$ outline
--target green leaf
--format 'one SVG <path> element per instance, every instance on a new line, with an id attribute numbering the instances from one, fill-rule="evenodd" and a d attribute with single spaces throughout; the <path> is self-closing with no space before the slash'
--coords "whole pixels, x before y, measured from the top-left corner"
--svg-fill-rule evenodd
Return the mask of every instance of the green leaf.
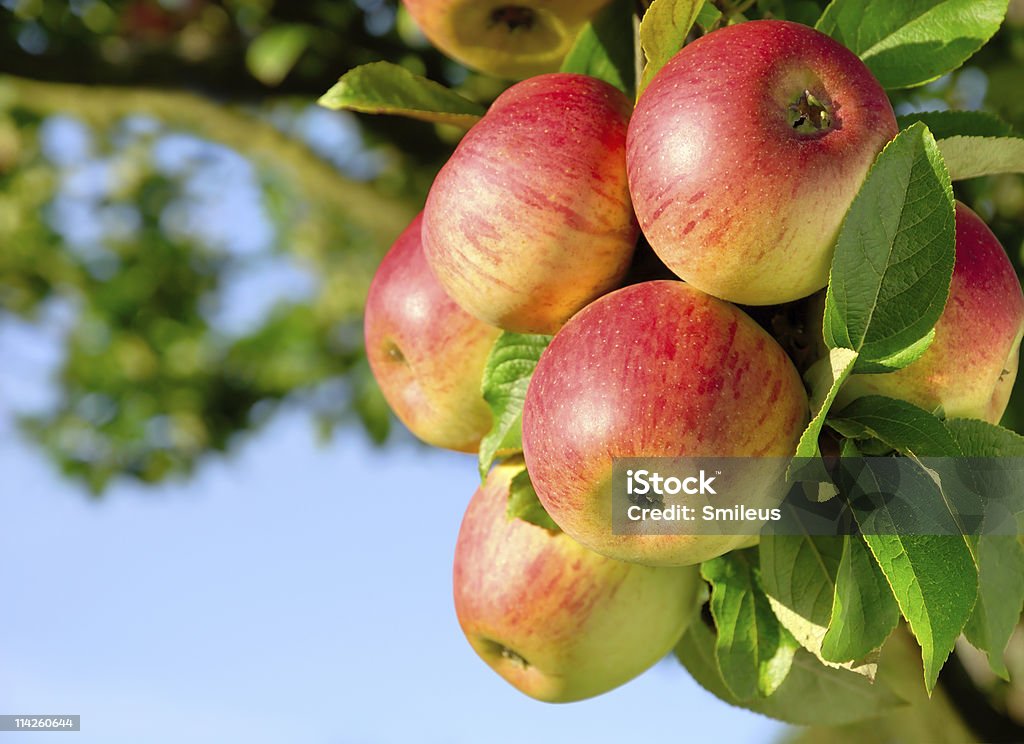
<path id="1" fill-rule="evenodd" d="M 829 347 L 853 349 L 860 353 L 854 369 L 858 372 L 888 372 L 905 366 L 923 354 L 947 299 L 954 261 L 955 230 L 952 186 L 932 134 L 920 122 L 899 134 L 879 156 L 844 220 L 832 264 L 823 323 L 824 338 Z"/>
<path id="2" fill-rule="evenodd" d="M 444 86 L 415 74 L 400 66 L 386 62 L 376 62 L 354 68 L 341 77 L 337 83 L 319 99 L 318 104 L 330 109 L 345 109 L 365 113 L 398 115 L 429 122 L 469 128 L 485 114 L 485 108 Z"/>
<path id="3" fill-rule="evenodd" d="M 952 434 L 965 458 L 976 490 L 984 496 L 986 518 L 989 522 L 989 534 L 997 525 L 996 518 L 1016 519 L 1024 513 L 1024 437 L 1007 429 L 983 421 L 970 419 L 952 419 L 945 422 L 946 429 Z"/>
<path id="4" fill-rule="evenodd" d="M 899 117 L 897 121 L 900 129 L 905 129 L 917 122 L 922 122 L 929 128 L 936 140 L 957 136 L 982 137 L 1005 137 L 1014 136 L 1012 126 L 994 114 L 978 111 L 934 111 L 914 113 Z"/>
<path id="5" fill-rule="evenodd" d="M 827 631 L 822 639 L 821 654 L 824 658 L 836 662 L 845 662 L 863 658 L 881 646 L 896 627 L 900 616 L 899 607 L 881 570 L 862 537 L 855 535 L 848 535 L 842 538 L 842 552 L 836 576 L 836 583 Z"/>
<path id="6" fill-rule="evenodd" d="M 855 400 L 826 422 L 828 426 L 844 436 L 855 439 L 870 438 L 877 439 L 903 454 L 921 457 L 961 457 L 962 453 L 955 439 L 940 419 L 930 413 L 907 402 L 882 396 L 866 396 Z"/>
<path id="7" fill-rule="evenodd" d="M 857 663 L 875 649 L 870 649 L 861 657 L 831 661 L 822 655 L 822 642 L 829 625 L 836 586 L 836 577 L 843 549 L 843 537 L 832 535 L 763 535 L 759 545 L 761 581 L 776 616 L 782 624 L 804 648 L 826 665 L 847 668 L 870 678 L 874 677 L 876 667 L 875 663 Z"/>
<path id="8" fill-rule="evenodd" d="M 955 534 L 957 526 L 950 514 L 942 509 L 944 502 L 937 486 L 924 469 L 900 468 L 900 493 L 915 493 L 915 499 L 895 499 L 865 508 L 859 506 L 858 494 L 894 493 L 894 484 L 878 482 L 879 471 L 870 467 L 861 467 L 855 477 L 855 491 L 844 481 L 844 487 L 865 541 L 891 588 L 902 613 L 921 647 L 926 688 L 933 691 L 940 670 L 972 613 L 977 594 L 977 569 L 965 536 Z M 921 525 L 937 524 L 934 534 L 917 534 Z M 844 469 L 849 468 L 849 460 L 843 459 Z"/>
<path id="9" fill-rule="evenodd" d="M 695 22 L 704 33 L 708 33 L 716 28 L 722 17 L 722 12 L 715 6 L 711 0 L 705 0 L 699 11 Z"/>
<path id="10" fill-rule="evenodd" d="M 659 70 L 681 49 L 704 4 L 702 0 L 654 0 L 646 11 L 640 24 L 640 41 L 646 60 L 638 88 L 638 95 L 642 94 L 644 90 Z"/>
<path id="11" fill-rule="evenodd" d="M 961 180 L 988 175 L 1024 172 L 1024 139 L 1013 131 L 1012 126 L 995 115 L 976 111 L 949 111 L 912 114 L 898 119 L 901 127 L 909 126 L 916 122 L 924 122 L 932 132 L 952 180 Z"/>
<path id="12" fill-rule="evenodd" d="M 1007 11 L 1007 0 L 857 0 L 832 0 L 815 27 L 836 39 L 860 56 L 884 87 L 891 89 L 910 87 L 926 83 L 959 67 L 991 38 L 999 28 Z"/>
<path id="13" fill-rule="evenodd" d="M 1005 428 L 979 420 L 971 419 L 950 419 L 944 423 L 956 440 L 964 455 L 968 457 L 1024 457 L 1024 436 Z"/>
<path id="14" fill-rule="evenodd" d="M 1016 137 L 953 136 L 939 141 L 938 146 L 946 163 L 952 180 L 962 180 L 989 175 L 1013 173 L 1024 173 L 1024 138 Z"/>
<path id="15" fill-rule="evenodd" d="M 308 46 L 312 36 L 312 29 L 308 26 L 300 24 L 284 24 L 269 29 L 259 34 L 249 45 L 246 51 L 246 64 L 251 74 L 261 82 L 269 86 L 275 86 L 282 82 Z"/>
<path id="16" fill-rule="evenodd" d="M 979 588 L 977 605 L 964 631 L 968 639 L 973 645 L 986 653 L 992 670 L 1004 679 L 1008 679 L 1008 672 L 1003 657 L 1007 644 L 1019 621 L 1024 602 L 1024 550 L 1016 535 L 982 534 L 978 542 Z M 1024 438 L 1012 431 L 979 420 L 958 419 L 947 421 L 946 425 L 967 457 L 974 458 L 1024 457 Z"/>
<path id="17" fill-rule="evenodd" d="M 964 631 L 967 638 L 974 646 L 987 654 L 990 668 L 1007 682 L 1010 678 L 1003 656 L 1010 639 L 1018 624 L 1024 604 L 1024 549 L 1015 535 L 981 535 L 976 550 L 978 558 L 978 601 Z"/>
<path id="18" fill-rule="evenodd" d="M 561 531 L 558 526 L 545 510 L 538 497 L 530 479 L 529 474 L 525 468 L 511 479 L 507 513 L 510 519 L 517 518 L 554 532 Z"/>
<path id="19" fill-rule="evenodd" d="M 982 498 L 979 484 L 972 471 L 963 467 L 963 452 L 945 424 L 934 415 L 907 402 L 880 396 L 867 396 L 854 401 L 827 424 L 844 436 L 856 439 L 872 438 L 914 460 L 932 479 L 924 493 L 935 496 L 932 509 L 944 519 L 947 511 L 956 532 L 965 535 L 970 550 L 974 553 L 979 538 L 973 528 L 969 530 L 964 527 L 963 515 L 983 515 L 987 510 Z M 903 490 L 904 495 L 918 497 L 924 494 Z M 923 464 L 919 458 L 929 458 Z"/>
<path id="20" fill-rule="evenodd" d="M 826 626 L 830 615 L 835 580 L 842 549 L 842 538 L 834 536 L 790 535 L 763 535 L 759 545 L 761 580 L 765 592 L 769 595 L 814 624 Z"/>
<path id="21" fill-rule="evenodd" d="M 889 355 L 881 356 L 877 359 L 869 363 L 872 368 L 889 371 L 903 368 L 920 359 L 932 344 L 935 337 L 935 331 L 933 327 L 927 331 L 926 335 Z"/>
<path id="22" fill-rule="evenodd" d="M 733 695 L 741 700 L 771 695 L 785 680 L 798 645 L 796 641 L 777 619 L 760 585 L 757 569 L 745 553 L 735 551 L 701 564 L 701 574 L 711 585 L 711 612 L 717 628 L 715 654 L 725 683 Z"/>
<path id="23" fill-rule="evenodd" d="M 714 631 L 696 619 L 690 626 L 676 648 L 676 656 L 700 685 L 724 701 L 796 725 L 839 726 L 874 717 L 899 708 L 906 704 L 888 681 L 880 678 L 873 684 L 864 677 L 845 670 L 825 666 L 809 653 L 798 649 L 793 659 L 790 673 L 774 693 L 767 697 L 741 700 L 731 693 L 724 680 L 716 658 Z"/>
<path id="24" fill-rule="evenodd" d="M 878 396 L 868 396 L 857 400 L 843 410 L 829 425 L 845 436 L 854 438 L 871 437 L 914 459 L 928 477 L 914 487 L 901 484 L 901 495 L 914 502 L 919 510 L 928 511 L 930 520 L 943 526 L 934 532 L 945 540 L 957 540 L 948 533 L 963 535 L 974 566 L 980 566 L 979 543 L 980 537 L 964 528 L 962 512 L 973 515 L 983 514 L 986 510 L 976 483 L 969 471 L 963 470 L 963 453 L 953 436 L 941 421 L 931 414 L 906 402 Z M 903 521 L 894 521 L 896 533 L 907 533 L 907 539 L 913 541 L 919 536 L 910 534 L 912 523 L 920 523 L 919 513 L 902 511 Z M 925 465 L 918 457 L 930 458 Z"/>
<path id="25" fill-rule="evenodd" d="M 821 360 L 811 367 L 806 376 L 810 384 L 811 392 L 810 404 L 813 415 L 798 444 L 795 461 L 791 466 L 788 476 L 790 480 L 813 480 L 826 481 L 830 479 L 820 459 L 819 438 L 826 417 L 840 389 L 853 370 L 858 356 L 857 352 L 850 349 L 833 348 L 826 359 Z"/>
<path id="26" fill-rule="evenodd" d="M 561 71 L 588 75 L 605 81 L 621 90 L 629 97 L 635 96 L 635 59 L 634 34 L 631 30 L 635 5 L 632 0 L 614 0 L 587 23 L 579 33 L 571 49 L 562 64 Z"/>
<path id="27" fill-rule="evenodd" d="M 922 648 L 926 686 L 929 692 L 933 691 L 939 673 L 972 612 L 977 594 L 977 571 L 966 543 L 962 538 L 945 535 L 932 536 L 916 535 L 877 534 L 865 536 L 865 540 L 891 587 L 902 612 Z"/>
<path id="28" fill-rule="evenodd" d="M 493 346 L 485 366 L 481 388 L 483 397 L 491 409 L 493 421 L 491 430 L 481 441 L 479 452 L 479 466 L 481 478 L 485 477 L 497 453 L 519 451 L 522 447 L 521 434 L 522 412 L 528 385 L 541 354 L 550 342 L 551 336 L 517 334 L 505 332 L 500 335 Z"/>

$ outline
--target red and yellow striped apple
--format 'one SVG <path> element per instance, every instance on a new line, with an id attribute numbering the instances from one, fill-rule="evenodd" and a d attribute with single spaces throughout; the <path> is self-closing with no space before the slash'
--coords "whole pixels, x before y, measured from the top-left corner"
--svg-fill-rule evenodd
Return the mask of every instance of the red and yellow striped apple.
<path id="1" fill-rule="evenodd" d="M 539 498 L 557 524 L 585 546 L 610 557 L 653 565 L 688 565 L 707 560 L 750 542 L 750 535 L 670 534 L 613 534 L 611 490 L 612 457 L 792 457 L 808 416 L 808 401 L 800 377 L 781 347 L 756 323 L 736 307 L 678 281 L 655 281 L 630 286 L 599 299 L 571 319 L 542 354 L 528 389 L 523 416 L 524 455 Z M 750 502 L 775 504 L 785 493 L 764 480 L 765 493 L 750 492 Z"/>
<path id="2" fill-rule="evenodd" d="M 655 568 L 612 560 L 586 549 L 564 533 L 550 531 L 507 514 L 510 479 L 522 469 L 521 461 L 502 464 L 493 470 L 469 503 L 459 532 L 454 561 L 454 599 L 459 623 L 476 653 L 511 684 L 532 697 L 549 702 L 567 702 L 595 696 L 627 682 L 657 662 L 675 645 L 696 613 L 700 578 L 696 568 Z"/>
<path id="3" fill-rule="evenodd" d="M 513 332 L 554 333 L 575 311 L 618 285 L 629 267 L 638 233 L 626 183 L 625 138 L 631 104 L 619 90 L 592 77 L 570 74 L 550 74 L 520 82 L 501 95 L 482 119 L 468 132 L 434 182 L 425 205 L 423 237 L 427 259 L 446 291 L 468 312 L 487 323 Z"/>
<path id="4" fill-rule="evenodd" d="M 855 375 L 849 379 L 837 398 L 837 407 L 863 395 L 881 395 L 904 400 L 930 411 L 941 408 L 948 417 L 980 418 L 996 424 L 1004 413 L 1016 378 L 1021 340 L 1024 333 L 1024 298 L 1019 280 L 1003 247 L 982 219 L 965 205 L 958 202 L 956 206 L 956 257 L 947 304 L 936 325 L 933 343 L 920 358 L 901 370 L 885 374 Z"/>
<path id="5" fill-rule="evenodd" d="M 407 227 L 381 263 L 371 284 L 365 309 L 364 330 L 367 355 L 373 373 L 387 401 L 400 420 L 420 439 L 435 446 L 468 452 L 475 451 L 492 423 L 490 411 L 481 394 L 481 382 L 486 359 L 500 331 L 481 322 L 464 312 L 445 292 L 432 273 L 423 254 L 420 238 L 422 213 Z"/>
<path id="6" fill-rule="evenodd" d="M 717 297 L 748 305 L 767 305 L 788 302 L 811 294 L 826 285 L 834 246 L 843 218 L 879 152 L 899 131 L 886 93 L 857 56 L 827 36 L 801 24 L 768 20 L 744 23 L 718 30 L 686 46 L 659 71 L 639 100 L 629 128 L 627 156 L 631 194 L 642 230 L 658 255 L 681 279 Z"/>
<path id="7" fill-rule="evenodd" d="M 403 0 L 405 7 L 429 40 L 444 53 L 468 67 L 501 77 L 517 79 L 556 71 L 572 45 L 579 30 L 608 0 L 428 0 Z"/>

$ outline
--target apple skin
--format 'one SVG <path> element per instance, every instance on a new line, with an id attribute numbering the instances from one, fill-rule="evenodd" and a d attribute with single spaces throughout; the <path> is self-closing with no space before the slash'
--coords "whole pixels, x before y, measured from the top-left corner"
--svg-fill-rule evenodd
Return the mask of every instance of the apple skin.
<path id="1" fill-rule="evenodd" d="M 808 400 L 799 375 L 780 346 L 756 323 L 736 307 L 678 281 L 653 281 L 626 287 L 602 298 L 580 312 L 558 333 L 540 358 L 527 392 L 523 417 L 523 451 L 538 497 L 556 523 L 579 542 L 606 556 L 652 565 L 688 565 L 707 560 L 749 543 L 751 535 L 615 535 L 611 523 L 610 489 L 613 457 L 792 457 L 809 415 Z M 751 501 L 781 498 L 783 494 L 769 493 L 751 493 Z"/>
<path id="2" fill-rule="evenodd" d="M 516 79 L 557 71 L 583 25 L 610 0 L 520 0 L 516 3 L 505 0 L 402 0 L 405 7 L 427 38 L 445 54 L 468 67 L 503 78 Z"/>
<path id="3" fill-rule="evenodd" d="M 1006 409 L 1017 373 L 1021 340 L 1024 333 L 1024 297 L 1018 277 L 1003 247 L 982 219 L 964 204 L 956 202 L 956 259 L 946 306 L 936 325 L 934 341 L 921 357 L 906 367 L 893 373 L 851 376 L 835 401 L 838 407 L 864 395 L 881 395 L 904 400 L 930 411 L 941 407 L 948 418 L 976 418 L 997 424 Z"/>
<path id="4" fill-rule="evenodd" d="M 584 548 L 564 533 L 550 531 L 506 514 L 510 479 L 523 468 L 520 460 L 497 466 L 471 500 L 459 531 L 454 562 L 454 599 L 460 625 L 476 653 L 499 674 L 525 694 L 545 702 L 570 702 L 601 694 L 634 678 L 665 656 L 678 641 L 698 609 L 697 596 L 701 582 L 697 568 L 654 568 L 612 560 Z"/>
<path id="5" fill-rule="evenodd" d="M 422 218 L 420 213 L 403 232 L 380 264 L 369 289 L 364 316 L 364 334 L 368 361 L 385 398 L 397 416 L 418 438 L 434 446 L 468 452 L 474 452 L 491 425 L 491 413 L 481 394 L 481 381 L 486 360 L 500 331 L 483 323 L 464 312 L 444 291 L 427 264 L 420 241 Z"/>
<path id="6" fill-rule="evenodd" d="M 628 99 L 611 85 L 587 76 L 561 73 L 539 76 L 517 84 L 498 97 L 487 114 L 467 134 L 438 175 L 428 195 L 424 215 L 423 241 L 429 263 L 447 292 L 471 314 L 489 324 L 520 333 L 554 333 L 577 310 L 618 285 L 626 273 L 639 235 L 628 192 L 625 165 L 625 139 L 630 107 Z"/>
<path id="7" fill-rule="evenodd" d="M 631 193 L 642 231 L 665 264 L 690 284 L 720 298 L 747 305 L 783 304 L 811 294 L 826 285 L 834 246 L 842 220 L 880 150 L 899 132 L 893 110 L 882 87 L 854 54 L 824 34 L 796 23 L 767 20 L 748 22 L 718 30 L 686 46 L 661 69 L 640 97 L 629 127 L 627 160 Z M 807 90 L 831 112 L 832 128 L 801 132 L 792 127 L 790 108 Z"/>

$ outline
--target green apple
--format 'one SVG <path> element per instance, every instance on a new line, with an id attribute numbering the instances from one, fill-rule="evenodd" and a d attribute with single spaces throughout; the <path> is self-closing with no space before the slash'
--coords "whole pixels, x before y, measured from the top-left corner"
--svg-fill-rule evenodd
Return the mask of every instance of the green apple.
<path id="1" fill-rule="evenodd" d="M 701 582 L 697 568 L 655 568 L 611 560 L 585 548 L 564 533 L 549 530 L 506 514 L 511 479 L 523 470 L 522 461 L 511 461 L 496 467 L 470 501 L 459 532 L 454 559 L 454 600 L 459 623 L 476 653 L 499 674 L 525 694 L 546 702 L 570 702 L 601 694 L 632 679 L 664 657 L 677 642 L 696 613 Z"/>
<path id="2" fill-rule="evenodd" d="M 372 281 L 366 303 L 364 329 L 367 356 L 373 373 L 387 401 L 400 420 L 421 440 L 435 446 L 467 452 L 475 451 L 492 424 L 490 411 L 481 394 L 481 382 L 487 357 L 500 331 L 468 315 L 445 292 L 429 268 L 420 243 L 422 213 L 403 232 L 382 262 Z"/>
<path id="3" fill-rule="evenodd" d="M 1017 373 L 1021 340 L 1024 333 L 1024 297 L 1018 277 L 1003 247 L 982 219 L 959 201 L 956 205 L 956 258 L 947 304 L 936 325 L 934 340 L 923 356 L 905 368 L 888 374 L 854 375 L 849 379 L 837 398 L 837 407 L 863 395 L 881 395 L 904 400 L 930 411 L 941 409 L 948 418 L 979 418 L 997 424 L 1007 406 Z"/>
<path id="4" fill-rule="evenodd" d="M 403 0 L 405 7 L 429 40 L 444 53 L 468 67 L 501 77 L 519 79 L 558 70 L 582 25 L 610 0 L 521 0 L 510 2 L 506 0 Z"/>

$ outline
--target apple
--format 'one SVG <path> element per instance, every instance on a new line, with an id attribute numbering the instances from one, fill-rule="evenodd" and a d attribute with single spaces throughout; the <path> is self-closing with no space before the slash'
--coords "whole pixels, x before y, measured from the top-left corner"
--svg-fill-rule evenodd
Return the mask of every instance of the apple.
<path id="1" fill-rule="evenodd" d="M 956 257 L 947 304 L 936 325 L 933 343 L 922 356 L 905 368 L 886 374 L 854 375 L 845 384 L 836 401 L 838 406 L 865 395 L 881 395 L 904 400 L 930 411 L 940 409 L 950 418 L 976 418 L 997 424 L 1004 413 L 1017 375 L 1019 351 L 1024 328 L 1024 297 L 1018 277 L 1003 247 L 982 219 L 964 204 L 956 202 Z"/>
<path id="2" fill-rule="evenodd" d="M 454 600 L 459 623 L 476 653 L 501 676 L 530 697 L 549 702 L 568 702 L 595 696 L 627 682 L 663 658 L 679 640 L 698 608 L 697 596 L 701 582 L 697 568 L 654 568 L 612 560 L 584 548 L 564 533 L 551 531 L 506 514 L 510 480 L 523 469 L 521 460 L 508 462 L 496 467 L 470 501 L 458 535 L 454 564 Z"/>
<path id="3" fill-rule="evenodd" d="M 557 70 L 584 23 L 610 0 L 520 0 L 516 2 L 497 0 L 403 0 L 405 7 L 429 40 L 446 55 L 471 68 L 500 77 L 520 79 Z"/>
<path id="4" fill-rule="evenodd" d="M 720 298 L 747 305 L 782 304 L 811 294 L 826 285 L 834 246 L 842 220 L 879 152 L 898 132 L 895 115 L 883 89 L 856 55 L 829 37 L 804 25 L 765 19 L 719 29 L 686 46 L 663 67 L 641 95 L 629 127 L 627 157 L 630 189 L 642 231 L 666 265 L 690 284 Z"/>
<path id="5" fill-rule="evenodd" d="M 385 257 L 372 280 L 365 308 L 364 331 L 367 356 L 373 373 L 387 401 L 400 420 L 421 440 L 435 446 L 467 452 L 475 451 L 492 424 L 490 411 L 481 394 L 481 382 L 487 357 L 500 331 L 483 323 L 464 312 L 445 292 L 431 271 L 422 250 L 420 213 L 403 232 Z"/>
<path id="6" fill-rule="evenodd" d="M 577 310 L 618 285 L 627 272 L 638 234 L 626 180 L 625 141 L 631 103 L 619 90 L 592 77 L 572 74 L 549 74 L 518 83 L 499 96 L 487 114 L 467 133 L 432 185 L 424 212 L 423 242 L 428 261 L 447 292 L 471 314 L 489 324 L 520 333 L 553 333 Z"/>
<path id="7" fill-rule="evenodd" d="M 609 557 L 654 565 L 688 565 L 710 559 L 750 542 L 752 535 L 671 534 L 613 534 L 611 499 L 612 457 L 738 457 L 791 458 L 809 415 L 807 396 L 799 376 L 783 349 L 755 322 L 736 307 L 679 281 L 652 281 L 631 286 L 602 297 L 572 318 L 543 352 L 527 390 L 523 418 L 524 455 L 539 498 L 555 522 L 577 541 Z M 784 482 L 765 479 L 749 486 L 750 503 L 776 505 L 784 495 Z"/>

